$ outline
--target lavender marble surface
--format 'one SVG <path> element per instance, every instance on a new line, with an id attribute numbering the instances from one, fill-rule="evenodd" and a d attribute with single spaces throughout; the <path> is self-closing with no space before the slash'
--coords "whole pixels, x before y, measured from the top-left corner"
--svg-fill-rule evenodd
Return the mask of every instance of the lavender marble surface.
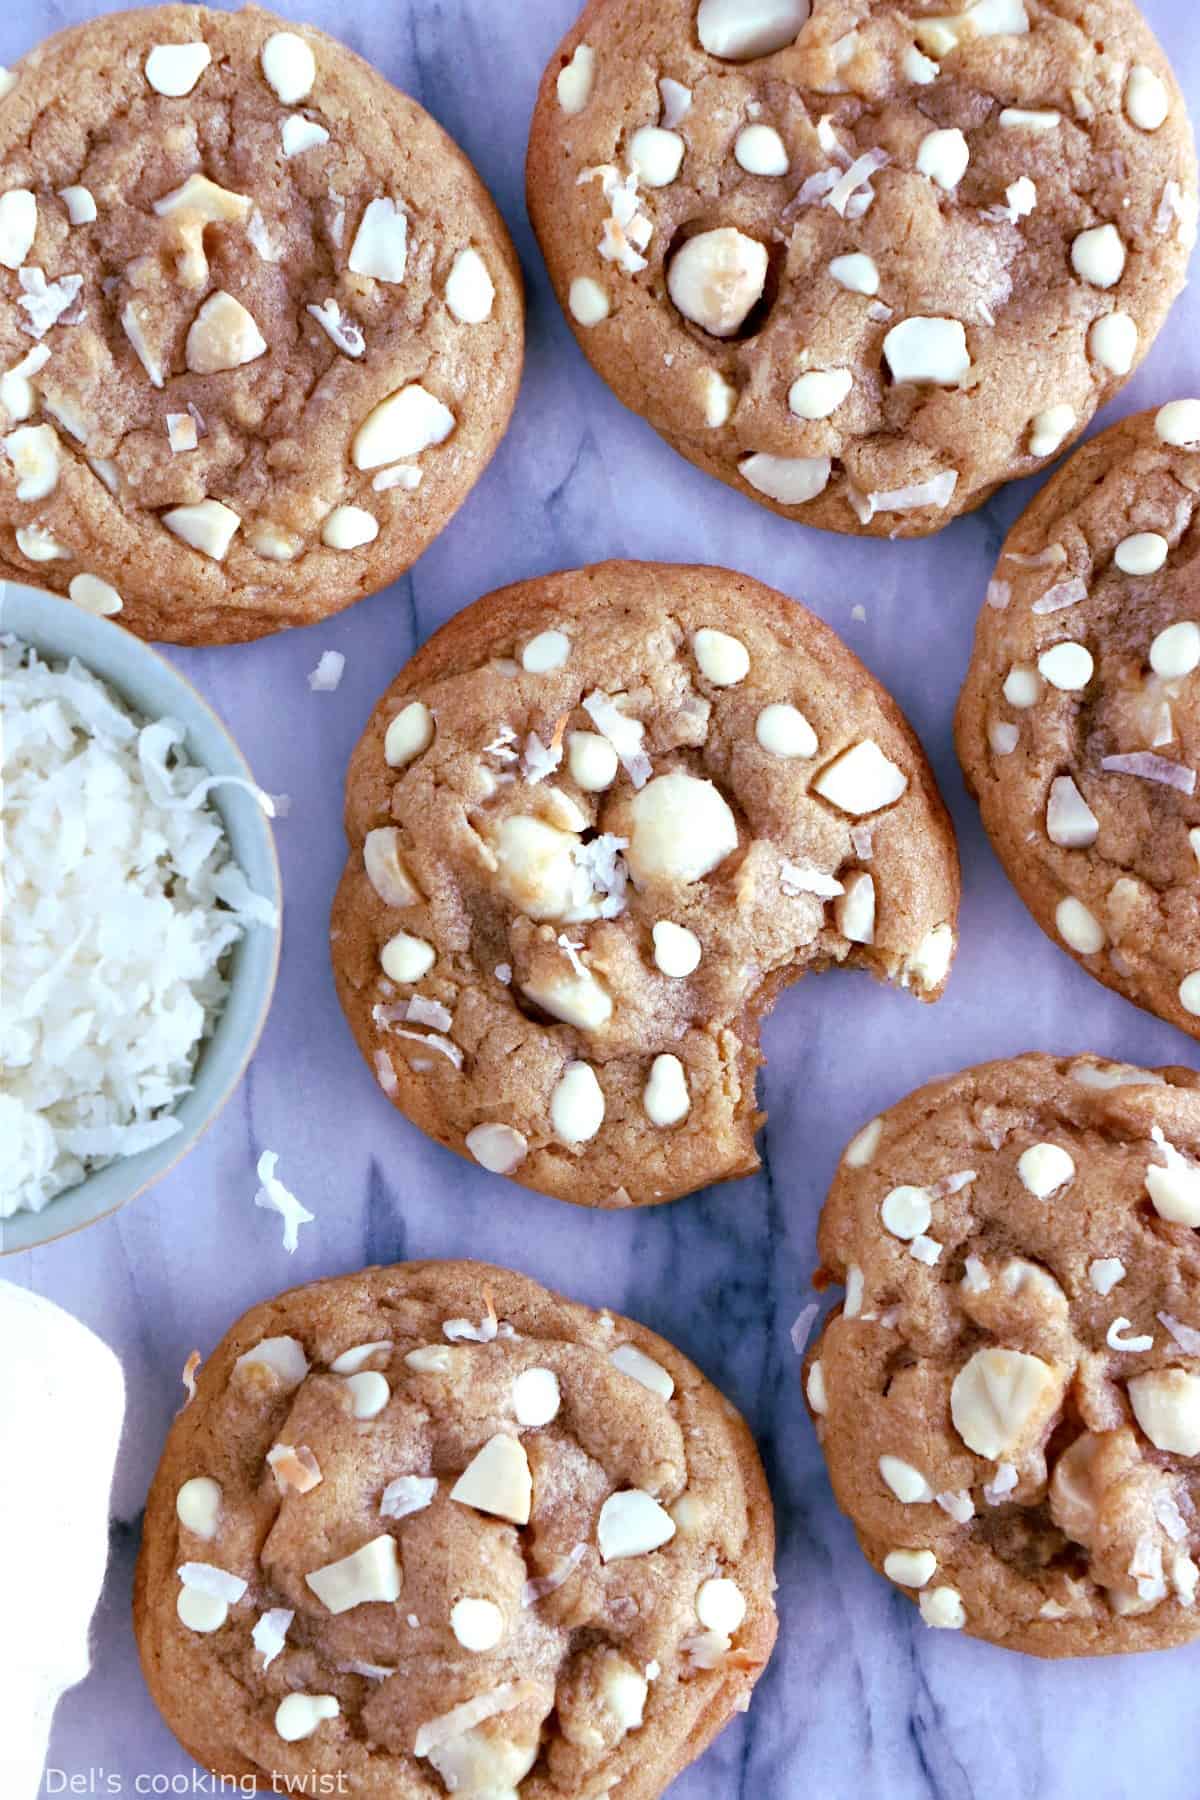
<path id="1" fill-rule="evenodd" d="M 966 1063 L 1037 1047 L 1148 1061 L 1195 1061 L 1196 1045 L 1100 989 L 1040 935 L 1002 875 L 963 789 L 951 747 L 951 715 L 984 586 L 1004 531 L 1032 492 L 1022 483 L 932 541 L 892 544 L 825 537 L 769 515 L 674 457 L 587 369 L 555 305 L 524 215 L 522 170 L 526 128 L 539 72 L 575 13 L 575 0 L 397 0 L 396 6 L 279 0 L 279 9 L 330 28 L 428 107 L 475 160 L 502 208 L 522 256 L 530 293 L 526 376 L 512 430 L 459 518 L 405 580 L 327 624 L 244 648 L 173 654 L 232 726 L 264 787 L 294 802 L 277 833 L 288 898 L 278 996 L 257 1058 L 223 1118 L 178 1170 L 112 1221 L 7 1263 L 2 1272 L 66 1305 L 112 1343 L 124 1360 L 130 1406 L 113 1502 L 111 1567 L 94 1634 L 94 1673 L 60 1706 L 49 1764 L 76 1776 L 101 1768 L 131 1794 L 138 1775 L 188 1786 L 193 1766 L 160 1722 L 140 1679 L 129 1623 L 130 1586 L 144 1495 L 180 1392 L 177 1374 L 193 1345 L 207 1351 L 241 1309 L 289 1284 L 407 1256 L 472 1255 L 511 1263 L 587 1302 L 621 1308 L 671 1337 L 734 1399 L 757 1432 L 778 1507 L 781 1643 L 751 1709 L 671 1791 L 680 1800 L 820 1794 L 831 1800 L 1042 1800 L 1195 1799 L 1200 1646 L 1151 1658 L 1047 1666 L 922 1626 L 911 1605 L 868 1569 L 833 1502 L 800 1397 L 787 1327 L 808 1295 L 817 1214 L 840 1148 L 859 1124 L 923 1079 Z M 761 1174 L 656 1211 L 594 1217 L 517 1189 L 433 1146 L 391 1110 L 354 1049 L 334 996 L 326 946 L 327 908 L 343 858 L 341 795 L 346 758 L 382 685 L 435 626 L 482 593 L 512 579 L 612 556 L 707 561 L 746 571 L 804 600 L 834 626 L 897 697 L 925 742 L 959 830 L 965 881 L 961 952 L 946 999 L 930 1010 L 857 974 L 833 974 L 789 992 L 767 1027 Z M 1200 388 L 1196 301 L 1185 293 L 1142 373 L 1102 420 Z M 278 1218 L 253 1208 L 256 1158 L 265 1147 L 280 1152 L 280 1174 L 318 1215 L 291 1259 L 281 1251 Z M 1148 0 L 1148 12 L 1194 105 L 1200 106 L 1200 43 L 1193 0 Z M 0 21 L 0 60 L 10 63 L 46 31 L 87 16 L 86 0 L 6 9 Z M 311 695 L 305 678 L 326 648 L 347 656 L 337 693 Z"/>

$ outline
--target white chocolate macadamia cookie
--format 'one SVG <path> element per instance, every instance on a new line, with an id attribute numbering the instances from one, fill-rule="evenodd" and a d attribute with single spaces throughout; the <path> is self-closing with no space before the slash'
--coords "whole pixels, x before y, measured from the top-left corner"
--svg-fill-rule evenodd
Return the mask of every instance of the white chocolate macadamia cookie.
<path id="1" fill-rule="evenodd" d="M 776 512 L 826 529 L 891 537 L 929 534 L 980 503 L 1002 482 L 1029 474 L 1082 431 L 1149 349 L 1184 281 L 1196 220 L 1197 170 L 1185 104 L 1165 58 L 1133 0 L 798 0 L 591 0 L 545 71 L 532 124 L 527 167 L 528 207 L 554 286 L 584 352 L 615 393 L 690 461 Z"/>
<path id="2" fill-rule="evenodd" d="M 922 1087 L 863 1129 L 845 1151 L 820 1220 L 818 1285 L 844 1283 L 845 1295 L 807 1357 L 804 1385 L 836 1497 L 870 1562 L 918 1603 L 923 1621 L 1046 1658 L 1167 1648 L 1200 1637 L 1200 1075 L 1184 1067 L 1149 1071 L 1085 1056 L 1066 1060 L 1035 1054 L 965 1070 Z"/>
<path id="3" fill-rule="evenodd" d="M 618 1791 L 632 1800 L 654 1800 L 749 1701 L 775 1640 L 772 1507 L 754 1442 L 739 1414 L 682 1354 L 639 1324 L 562 1299 L 522 1276 L 475 1262 L 382 1267 L 288 1292 L 244 1315 L 200 1369 L 195 1396 L 174 1421 L 149 1497 L 135 1585 L 134 1621 L 145 1677 L 166 1722 L 200 1764 L 238 1781 L 270 1770 L 275 1792 L 346 1792 L 386 1800 L 566 1800 Z M 356 1410 L 354 1384 L 372 1378 L 384 1402 L 367 1420 Z"/>
<path id="4" fill-rule="evenodd" d="M 1100 981 L 1194 1036 L 1200 1036 L 1200 559 L 1200 401 L 1183 399 L 1121 422 L 1081 448 L 1020 516 L 1005 543 L 982 612 L 955 723 L 959 757 L 997 854 L 1041 928 Z"/>
<path id="5" fill-rule="evenodd" d="M 782 989 L 805 972 L 848 963 L 933 1001 L 942 992 L 954 951 L 959 882 L 954 836 L 921 747 L 895 705 L 835 634 L 800 605 L 743 576 L 712 568 L 614 562 L 518 584 L 477 601 L 434 635 L 382 697 L 352 758 L 347 783 L 348 861 L 334 905 L 331 949 L 339 996 L 366 1061 L 389 1099 L 428 1134 L 491 1171 L 577 1204 L 616 1207 L 662 1202 L 754 1169 L 759 1022 Z"/>
<path id="6" fill-rule="evenodd" d="M 430 116 L 348 49 L 310 26 L 291 26 L 254 6 L 235 13 L 171 5 L 104 15 L 53 37 L 16 64 L 0 101 L 0 576 L 50 587 L 146 636 L 195 645 L 241 641 L 320 619 L 397 578 L 445 526 L 486 466 L 509 420 L 522 365 L 523 307 L 517 261 L 503 223 L 474 168 Z"/>

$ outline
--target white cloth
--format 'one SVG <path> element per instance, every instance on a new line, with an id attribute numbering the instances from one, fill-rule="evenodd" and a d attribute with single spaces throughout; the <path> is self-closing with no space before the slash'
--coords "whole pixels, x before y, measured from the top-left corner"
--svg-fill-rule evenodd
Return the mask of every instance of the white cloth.
<path id="1" fill-rule="evenodd" d="M 32 1800 L 39 1793 L 53 1711 L 61 1695 L 85 1676 L 89 1667 L 88 1633 L 107 1563 L 109 1495 L 124 1413 L 124 1384 L 120 1365 L 111 1350 L 69 1314 L 27 1290 L 0 1281 L 0 1716 L 7 1720 L 0 1734 L 0 1791 L 6 1800 Z"/>

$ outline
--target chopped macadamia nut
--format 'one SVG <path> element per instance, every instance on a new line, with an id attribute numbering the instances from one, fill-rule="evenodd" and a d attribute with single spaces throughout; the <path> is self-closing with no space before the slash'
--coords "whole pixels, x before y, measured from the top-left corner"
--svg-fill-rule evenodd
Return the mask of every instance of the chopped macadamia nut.
<path id="1" fill-rule="evenodd" d="M 628 1489 L 611 1494 L 601 1508 L 597 1530 L 597 1540 L 601 1558 L 604 1563 L 651 1553 L 672 1539 L 676 1533 L 676 1523 L 651 1495 L 637 1489 Z"/>
<path id="2" fill-rule="evenodd" d="M 38 216 L 36 197 L 29 189 L 14 188 L 0 194 L 0 263 L 12 270 L 18 269 L 26 262 L 37 232 Z"/>
<path id="3" fill-rule="evenodd" d="M 491 1173 L 509 1174 L 524 1160 L 528 1149 L 528 1142 L 522 1133 L 507 1125 L 495 1123 L 478 1125 L 466 1134 L 465 1144 L 474 1160 Z"/>
<path id="4" fill-rule="evenodd" d="M 290 114 L 282 122 L 280 129 L 281 146 L 284 157 L 289 159 L 328 142 L 330 134 L 323 126 L 301 114 Z M 375 273 L 372 269 L 363 273 Z"/>
<path id="5" fill-rule="evenodd" d="M 379 534 L 380 527 L 377 519 L 364 509 L 349 505 L 336 507 L 328 516 L 322 525 L 321 539 L 326 546 L 339 550 L 350 550 L 359 548 L 373 541 Z"/>
<path id="6" fill-rule="evenodd" d="M 373 198 L 365 208 L 349 254 L 348 265 L 351 272 L 394 284 L 403 283 L 406 274 L 408 247 L 408 219 L 403 207 L 389 196 Z"/>
<path id="7" fill-rule="evenodd" d="M 382 401 L 361 424 L 353 440 L 352 457 L 355 467 L 365 471 L 418 455 L 427 448 L 443 442 L 453 432 L 456 421 L 450 409 L 418 383 L 412 383 Z"/>
<path id="8" fill-rule="evenodd" d="M 306 1584 L 330 1613 L 337 1615 L 368 1602 L 394 1603 L 400 1597 L 401 1577 L 395 1538 L 383 1533 L 346 1557 L 313 1571 L 305 1576 Z"/>
<path id="9" fill-rule="evenodd" d="M 809 15 L 809 0 L 700 0 L 695 23 L 702 48 L 714 57 L 737 62 L 754 60 L 782 49 L 794 42 Z"/>
<path id="10" fill-rule="evenodd" d="M 912 317 L 903 320 L 889 330 L 884 339 L 883 352 L 895 382 L 951 386 L 959 384 L 971 370 L 971 364 L 964 327 L 959 321 L 935 317 Z"/>
<path id="11" fill-rule="evenodd" d="M 417 904 L 421 897 L 399 853 L 399 834 L 395 827 L 388 826 L 369 831 L 364 842 L 364 867 L 368 879 L 378 895 L 388 906 L 402 908 Z"/>
<path id="12" fill-rule="evenodd" d="M 802 505 L 818 497 L 828 486 L 832 465 L 829 457 L 784 457 L 764 452 L 755 452 L 743 458 L 738 465 L 740 474 L 758 492 L 782 505 Z"/>
<path id="13" fill-rule="evenodd" d="M 1200 1376 L 1175 1367 L 1153 1371 L 1133 1378 L 1127 1384 L 1131 1405 L 1138 1424 L 1152 1444 L 1159 1450 L 1187 1457 L 1200 1456 Z"/>
<path id="14" fill-rule="evenodd" d="M 836 283 L 848 291 L 871 297 L 879 294 L 880 280 L 878 267 L 870 256 L 860 251 L 835 257 L 829 265 L 829 273 Z"/>
<path id="15" fill-rule="evenodd" d="M 812 421 L 822 420 L 832 415 L 850 394 L 853 384 L 851 370 L 839 368 L 825 370 L 812 370 L 798 376 L 789 389 L 788 398 L 789 410 L 799 418 Z"/>
<path id="16" fill-rule="evenodd" d="M 60 190 L 59 195 L 67 209 L 69 223 L 73 226 L 83 225 L 94 222 L 98 216 L 94 196 L 86 186 L 73 185 Z"/>
<path id="17" fill-rule="evenodd" d="M 240 517 L 231 508 L 216 500 L 206 499 L 198 503 L 176 507 L 162 515 L 162 522 L 166 529 L 202 554 L 218 562 L 223 561 L 234 537 L 241 525 Z"/>
<path id="18" fill-rule="evenodd" d="M 316 78 L 316 61 L 312 50 L 306 40 L 297 33 L 285 30 L 273 33 L 264 43 L 259 57 L 263 74 L 282 105 L 293 106 L 306 99 L 311 92 Z"/>
<path id="19" fill-rule="evenodd" d="M 889 1552 L 884 1561 L 884 1574 L 897 1585 L 918 1589 L 924 1588 L 937 1569 L 937 1558 L 931 1551 L 899 1549 Z"/>
<path id="20" fill-rule="evenodd" d="M 976 1351 L 955 1377 L 951 1390 L 951 1413 L 955 1429 L 970 1449 L 992 1461 L 1009 1457 L 1034 1443 L 1059 1406 L 1063 1389 L 1062 1377 L 1044 1360 L 1024 1352 L 997 1347 Z"/>
<path id="21" fill-rule="evenodd" d="M 52 425 L 43 424 L 34 426 L 22 426 L 3 439 L 4 448 L 17 476 L 16 495 L 17 501 L 28 502 L 40 500 L 52 493 L 57 485 L 61 465 L 60 441 Z"/>
<path id="22" fill-rule="evenodd" d="M 662 1366 L 632 1344 L 622 1344 L 610 1352 L 609 1360 L 615 1367 L 666 1402 L 670 1401 L 675 1391 L 675 1381 Z"/>
<path id="23" fill-rule="evenodd" d="M 1068 896 L 1059 902 L 1056 911 L 1056 925 L 1060 935 L 1070 948 L 1082 955 L 1092 955 L 1102 950 L 1106 942 L 1106 936 L 1102 925 L 1088 909 L 1073 896 Z"/>
<path id="24" fill-rule="evenodd" d="M 736 334 L 763 294 L 769 259 L 764 245 L 732 227 L 720 227 L 689 238 L 671 260 L 667 276 L 668 293 L 680 314 L 714 336 L 726 339 Z"/>
<path id="25" fill-rule="evenodd" d="M 411 701 L 391 721 L 385 734 L 384 747 L 385 760 L 390 768 L 402 768 L 422 754 L 432 744 L 435 734 L 435 722 L 430 708 L 423 701 Z"/>
<path id="26" fill-rule="evenodd" d="M 842 1160 L 845 1165 L 852 1168 L 868 1167 L 873 1160 L 883 1133 L 883 1120 L 878 1118 L 872 1120 L 860 1130 L 850 1142 L 843 1153 Z"/>
<path id="27" fill-rule="evenodd" d="M 891 805 L 905 793 L 908 787 L 908 778 L 881 750 L 873 740 L 867 739 L 846 750 L 823 771 L 813 784 L 814 791 L 840 810 L 854 816 L 861 817 Z"/>
<path id="28" fill-rule="evenodd" d="M 460 1504 L 519 1525 L 528 1524 L 532 1505 L 532 1478 L 525 1450 L 518 1439 L 499 1433 L 490 1439 L 471 1461 L 451 1491 L 450 1498 Z"/>

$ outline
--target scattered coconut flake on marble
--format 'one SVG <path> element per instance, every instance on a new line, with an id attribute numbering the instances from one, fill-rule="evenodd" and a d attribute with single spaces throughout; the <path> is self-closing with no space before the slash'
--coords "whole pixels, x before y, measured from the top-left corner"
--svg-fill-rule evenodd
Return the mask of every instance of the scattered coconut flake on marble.
<path id="1" fill-rule="evenodd" d="M 789 1334 L 792 1347 L 797 1356 L 803 1356 L 815 1321 L 819 1312 L 819 1305 L 814 1301 L 804 1306 L 790 1328 Z"/>
<path id="2" fill-rule="evenodd" d="M 252 1639 L 255 1649 L 263 1659 L 261 1667 L 264 1672 L 285 1648 L 287 1633 L 295 1617 L 293 1610 L 279 1608 L 270 1610 L 262 1614 L 252 1630 Z"/>
<path id="3" fill-rule="evenodd" d="M 342 680 L 346 660 L 343 653 L 336 651 L 326 651 L 321 654 L 317 665 L 308 675 L 308 685 L 312 692 L 334 692 Z"/>
<path id="4" fill-rule="evenodd" d="M 1149 782 L 1174 788 L 1188 795 L 1195 793 L 1196 775 L 1194 770 L 1162 757 L 1151 751 L 1138 751 L 1125 754 L 1106 756 L 1101 759 L 1101 767 L 1104 772 L 1127 774 Z"/>
<path id="5" fill-rule="evenodd" d="M 173 1110 L 191 1087 L 196 1061 L 228 994 L 227 953 L 257 919 L 278 922 L 273 905 L 254 892 L 233 862 L 221 818 L 202 802 L 215 782 L 183 757 L 183 730 L 168 721 L 144 723 L 79 661 L 53 667 L 10 638 L 0 645 L 6 802 L 5 899 L 0 937 L 7 1000 L 0 1023 L 0 1134 L 7 1155 L 0 1185 L 0 1218 L 22 1209 L 38 1210 L 97 1167 L 167 1140 L 181 1129 Z"/>
<path id="6" fill-rule="evenodd" d="M 213 1565 L 199 1562 L 191 1562 L 180 1566 L 177 1573 L 184 1586 L 234 1605 L 243 1598 L 248 1588 L 247 1581 Z"/>
<path id="7" fill-rule="evenodd" d="M 275 1175 L 278 1159 L 277 1153 L 265 1150 L 258 1160 L 257 1172 L 261 1185 L 255 1195 L 254 1203 L 257 1207 L 277 1212 L 283 1219 L 283 1249 L 290 1254 L 297 1250 L 299 1226 L 313 1221 L 315 1217 Z"/>
<path id="8" fill-rule="evenodd" d="M 520 1604 L 523 1609 L 528 1609 L 565 1584 L 586 1555 L 586 1545 L 578 1543 L 561 1559 L 556 1569 L 544 1575 L 526 1580 L 521 1589 Z"/>

